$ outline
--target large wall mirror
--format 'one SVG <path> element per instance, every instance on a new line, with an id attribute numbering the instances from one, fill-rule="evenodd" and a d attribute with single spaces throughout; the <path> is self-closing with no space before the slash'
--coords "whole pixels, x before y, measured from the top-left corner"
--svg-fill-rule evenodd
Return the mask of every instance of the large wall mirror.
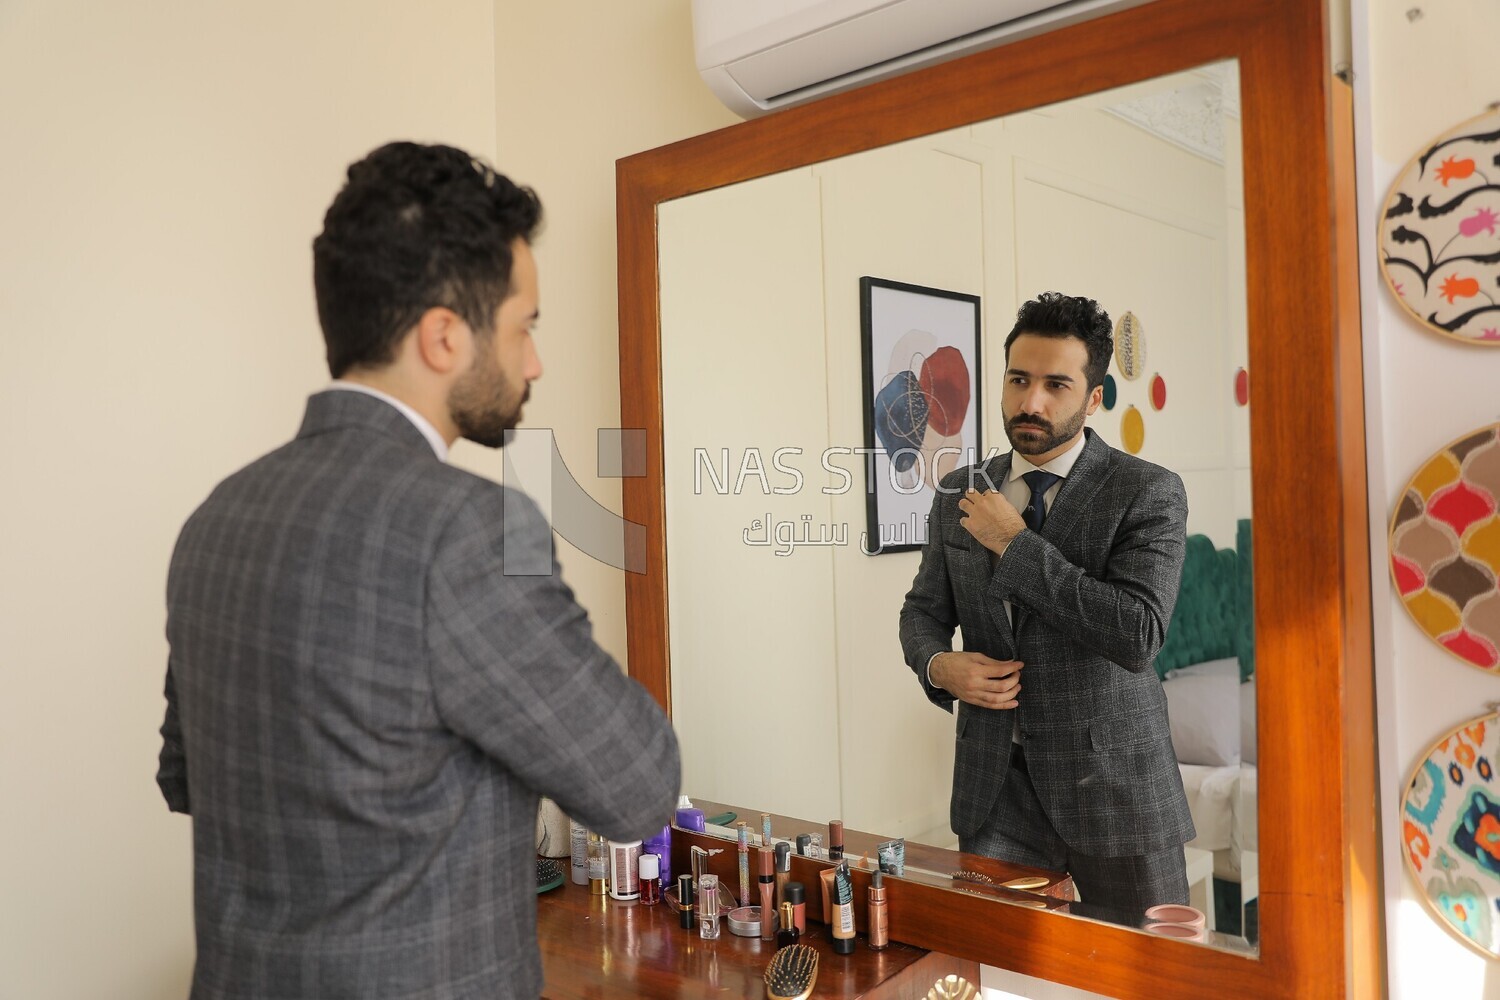
<path id="1" fill-rule="evenodd" d="M 1187 845 L 1195 903 L 1238 901 L 1213 950 L 994 903 L 979 929 L 944 950 L 1120 995 L 1191 993 L 1184 970 L 1213 971 L 1263 995 L 1339 993 L 1357 977 L 1344 946 L 1361 933 L 1348 858 L 1373 851 L 1373 838 L 1351 829 L 1345 743 L 1363 738 L 1342 719 L 1367 663 L 1349 663 L 1370 611 L 1346 528 L 1362 508 L 1362 466 L 1349 454 L 1360 413 L 1356 344 L 1338 344 L 1329 133 L 1331 116 L 1320 4 L 1294 0 L 1203 5 L 1164 0 L 620 162 L 622 424 L 648 429 L 648 476 L 626 483 L 626 516 L 647 526 L 646 573 L 628 580 L 631 669 L 670 709 L 683 746 L 685 792 L 792 816 L 841 819 L 852 828 L 938 847 L 958 846 L 948 823 L 955 718 L 928 703 L 902 656 L 896 621 L 919 560 L 915 551 L 868 555 L 867 485 L 889 465 L 867 465 L 861 279 L 880 279 L 977 298 L 980 342 L 974 377 L 980 455 L 1010 450 L 999 407 L 1005 339 L 1021 302 L 1049 289 L 1092 297 L 1140 335 L 1136 364 L 1111 363 L 1104 404 L 1088 424 L 1107 443 L 1178 472 L 1187 490 L 1189 543 L 1177 613 L 1158 661 L 1197 837 Z M 905 343 L 868 363 L 879 390 L 903 368 Z M 1285 477 L 1312 464 L 1317 496 L 1291 499 Z M 923 463 L 946 441 L 926 425 L 914 431 Z M 905 477 L 924 512 L 932 495 L 919 470 Z M 1316 957 L 1323 970 L 1295 986 L 1283 976 Z M 1120 978 L 1115 964 L 1159 955 Z"/>

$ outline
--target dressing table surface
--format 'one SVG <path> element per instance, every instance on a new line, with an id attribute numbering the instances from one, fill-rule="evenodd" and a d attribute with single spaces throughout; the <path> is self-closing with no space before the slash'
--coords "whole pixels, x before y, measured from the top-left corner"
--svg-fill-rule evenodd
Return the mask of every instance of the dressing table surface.
<path id="1" fill-rule="evenodd" d="M 569 882 L 538 897 L 538 939 L 544 971 L 543 996 L 552 1000 L 600 1000 L 604 998 L 637 998 L 765 997 L 763 973 L 774 952 L 774 943 L 731 935 L 722 917 L 720 938 L 709 942 L 679 925 L 679 915 L 664 902 L 651 906 L 590 894 L 588 887 Z M 853 956 L 834 955 L 826 925 L 811 923 L 802 941 L 819 952 L 819 969 L 813 998 L 893 998 L 920 1000 L 939 978 L 955 973 L 978 985 L 979 964 L 893 942 L 883 951 L 870 951 L 862 934 Z"/>

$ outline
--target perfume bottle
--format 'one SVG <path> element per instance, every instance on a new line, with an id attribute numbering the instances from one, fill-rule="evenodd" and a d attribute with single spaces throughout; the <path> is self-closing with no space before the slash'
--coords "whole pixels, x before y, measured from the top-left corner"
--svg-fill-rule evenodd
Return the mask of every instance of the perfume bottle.
<path id="1" fill-rule="evenodd" d="M 720 933 L 719 922 L 718 877 L 711 874 L 704 874 L 699 881 L 697 904 L 698 906 L 700 938 L 707 940 L 717 939 Z"/>

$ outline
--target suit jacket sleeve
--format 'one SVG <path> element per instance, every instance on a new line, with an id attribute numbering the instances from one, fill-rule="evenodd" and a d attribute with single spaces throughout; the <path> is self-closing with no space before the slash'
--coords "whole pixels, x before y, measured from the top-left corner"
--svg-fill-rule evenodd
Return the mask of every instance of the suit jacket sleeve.
<path id="1" fill-rule="evenodd" d="M 162 742 L 156 781 L 170 811 L 190 814 L 186 760 L 183 748 L 175 685 L 171 665 L 169 660 L 165 683 L 166 711 L 160 731 Z"/>
<path id="2" fill-rule="evenodd" d="M 934 654 L 952 650 L 952 636 L 958 620 L 947 564 L 939 519 L 940 505 L 946 496 L 937 490 L 928 522 L 928 539 L 923 549 L 917 574 L 903 604 L 899 621 L 899 634 L 906 663 L 915 673 L 928 699 L 951 712 L 955 699 L 951 693 L 930 683 L 926 669 Z"/>
<path id="3" fill-rule="evenodd" d="M 990 587 L 991 600 L 1021 603 L 1066 636 L 1133 673 L 1150 670 L 1163 643 L 1179 589 L 1185 550 L 1185 529 L 1188 507 L 1183 485 L 1178 475 L 1163 470 L 1135 492 L 1116 534 L 1102 579 L 1090 576 L 1034 530 L 1022 530 L 1007 547 L 996 568 Z"/>
<path id="4" fill-rule="evenodd" d="M 554 800 L 571 816 L 612 840 L 641 839 L 670 822 L 680 783 L 679 749 L 671 725 L 657 703 L 594 642 L 586 613 L 563 582 L 552 553 L 551 529 L 532 501 L 516 491 L 487 485 L 477 490 L 446 529 L 428 579 L 427 640 L 431 678 L 440 715 L 449 727 L 475 744 L 533 790 Z M 506 548 L 525 565 L 551 565 L 550 575 L 506 575 Z"/>

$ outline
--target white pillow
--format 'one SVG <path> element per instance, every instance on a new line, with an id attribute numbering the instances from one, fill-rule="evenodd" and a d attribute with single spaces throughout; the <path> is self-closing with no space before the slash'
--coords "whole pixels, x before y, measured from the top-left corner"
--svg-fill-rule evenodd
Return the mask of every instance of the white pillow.
<path id="1" fill-rule="evenodd" d="M 1241 722 L 1239 664 L 1235 657 L 1192 665 L 1167 674 L 1162 684 L 1167 697 L 1171 736 L 1176 756 L 1180 763 L 1214 766 L 1239 765 Z"/>
<path id="2" fill-rule="evenodd" d="M 1254 675 L 1239 686 L 1240 712 L 1240 729 L 1241 761 L 1246 764 L 1255 764 L 1257 760 L 1256 711 L 1256 687 Z"/>

